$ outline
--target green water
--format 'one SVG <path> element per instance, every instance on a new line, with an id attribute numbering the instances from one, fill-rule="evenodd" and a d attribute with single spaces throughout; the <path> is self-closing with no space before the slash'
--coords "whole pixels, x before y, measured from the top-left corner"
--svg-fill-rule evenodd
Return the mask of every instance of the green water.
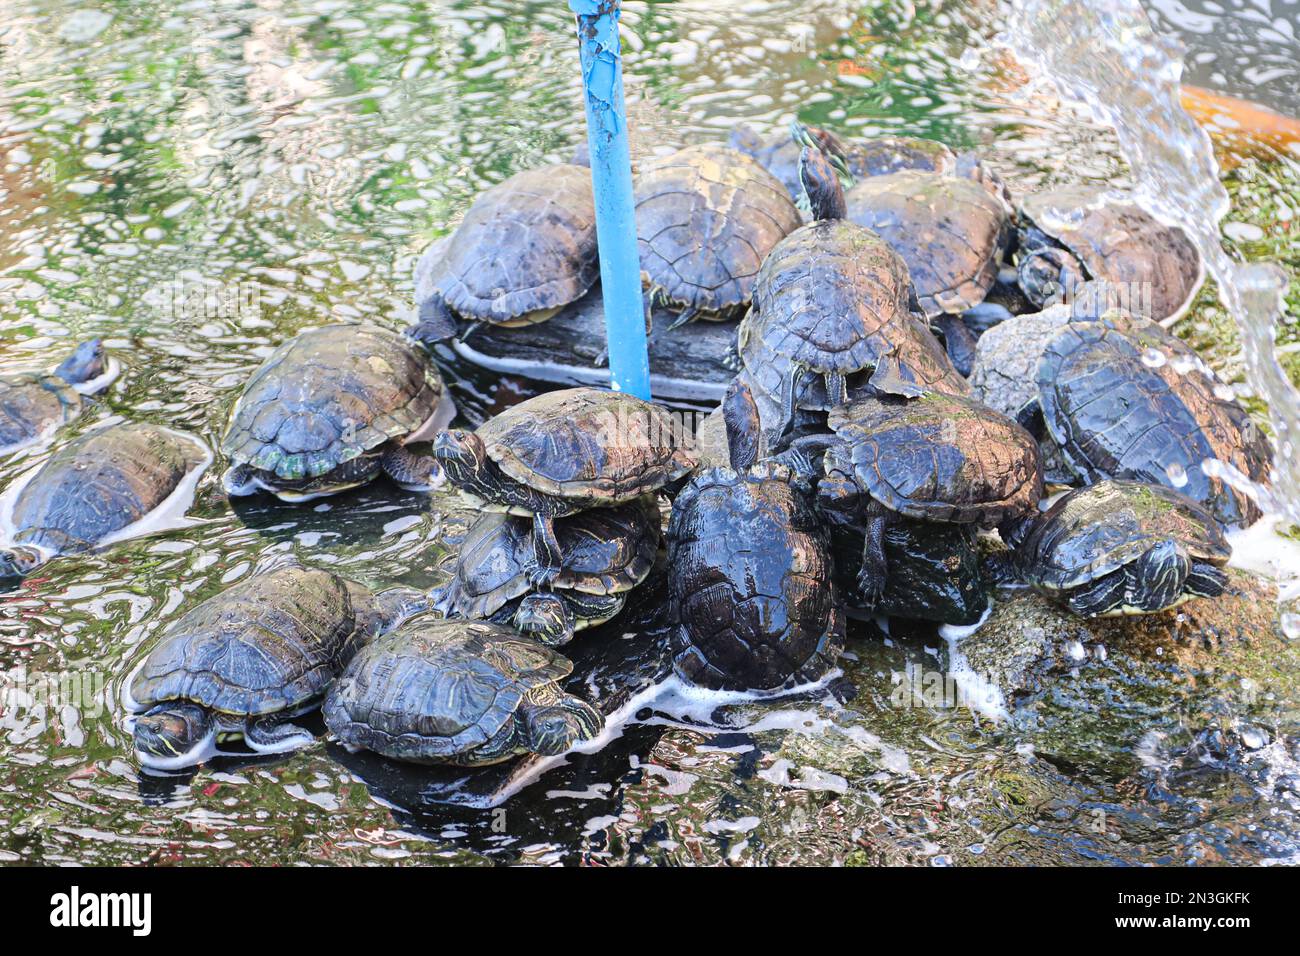
<path id="1" fill-rule="evenodd" d="M 860 693 L 848 706 L 817 699 L 739 706 L 698 728 L 669 706 L 653 707 L 598 755 L 577 757 L 490 811 L 431 803 L 426 775 L 344 754 L 325 742 L 287 758 L 223 766 L 160 782 L 139 775 L 121 729 L 115 682 L 168 622 L 201 599 L 289 554 L 374 584 L 429 584 L 456 522 L 448 499 L 403 495 L 386 484 L 300 508 L 250 498 L 232 509 L 212 468 L 200 484 L 190 526 L 88 556 L 58 559 L 0 598 L 0 672 L 80 682 L 79 707 L 45 706 L 39 692 L 0 712 L 0 863 L 619 861 L 908 863 L 1252 861 L 1294 854 L 1299 829 L 1292 804 L 1235 777 L 1189 795 L 1111 762 L 1142 735 L 1090 737 L 1069 768 L 1034 757 L 1024 724 L 997 724 L 963 709 L 891 708 L 891 674 L 915 660 L 939 667 L 945 643 L 931 635 L 857 633 L 844 669 Z M 413 258 L 455 222 L 478 191 L 518 170 L 565 158 L 582 136 L 577 56 L 563 2 L 160 2 L 8 4 L 0 30 L 0 371 L 51 365 L 78 340 L 99 335 L 125 365 L 122 376 L 61 439 L 116 416 L 189 429 L 213 446 L 247 373 L 278 343 L 303 327 L 356 318 L 401 328 L 411 308 Z M 724 136 L 741 119 L 775 130 L 792 115 L 858 135 L 897 131 L 980 149 L 1019 191 L 1066 178 L 1124 182 L 1115 144 L 1097 129 L 1016 95 L 1011 63 L 986 45 L 998 28 L 996 4 L 697 1 L 624 4 L 627 81 L 639 152 Z M 1230 175 L 1242 248 L 1300 269 L 1295 155 L 1238 156 Z M 1230 380 L 1239 374 L 1232 333 L 1208 292 L 1180 328 Z M 526 384 L 454 373 L 459 404 L 474 418 L 518 399 Z M 1127 819 L 1124 838 L 1098 838 L 1089 810 L 1102 803 Z M 41 461 L 40 449 L 0 463 L 1 486 Z M 584 640 L 626 641 L 619 628 Z M 1280 331 L 1284 350 L 1297 338 L 1291 324 Z"/>

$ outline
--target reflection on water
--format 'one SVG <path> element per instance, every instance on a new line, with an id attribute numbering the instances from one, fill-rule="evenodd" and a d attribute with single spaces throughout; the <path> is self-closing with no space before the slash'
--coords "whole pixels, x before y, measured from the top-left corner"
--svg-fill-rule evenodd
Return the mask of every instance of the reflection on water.
<path id="1" fill-rule="evenodd" d="M 558 862 L 619 860 L 925 862 L 1258 859 L 1295 851 L 1294 811 L 1235 779 L 1171 793 L 1134 769 L 1090 771 L 1035 759 L 1031 733 L 955 709 L 893 708 L 891 674 L 944 667 L 945 642 L 931 633 L 880 635 L 863 624 L 844 668 L 860 694 L 845 704 L 827 695 L 725 708 L 705 722 L 664 700 L 645 710 L 602 752 L 578 756 L 492 810 L 429 804 L 438 779 L 321 744 L 287 759 L 230 763 L 181 778 L 142 778 L 128 758 L 113 682 L 168 621 L 221 588 L 293 554 L 376 586 L 430 583 L 461 519 L 449 498 L 405 495 L 385 483 L 304 507 L 223 496 L 213 467 L 200 482 L 192 527 L 121 544 L 97 555 L 58 559 L 0 598 L 0 664 L 10 705 L 0 715 L 0 862 L 511 860 Z M 518 170 L 565 157 L 582 136 L 576 51 L 563 3 L 256 0 L 97 6 L 39 0 L 7 13 L 0 35 L 0 311 L 0 371 L 49 366 L 76 341 L 98 334 L 125 367 L 62 439 L 121 415 L 192 431 L 214 447 L 241 381 L 283 338 L 304 327 L 357 318 L 400 328 L 410 307 L 413 257 L 458 219 L 476 192 Z M 1021 189 L 1063 180 L 1128 181 L 1112 137 L 1023 92 L 1017 66 L 990 45 L 1004 13 L 998 4 L 765 0 L 747 3 L 625 3 L 628 90 L 640 155 L 680 142 L 723 137 L 740 118 L 772 131 L 794 116 L 862 135 L 899 130 L 981 150 Z M 1230 178 L 1240 248 L 1297 266 L 1294 155 L 1243 157 Z M 1180 327 L 1230 379 L 1241 371 L 1230 327 L 1207 296 Z M 527 394 L 522 383 L 472 376 L 457 381 L 457 403 L 475 419 Z M 589 637 L 576 657 L 628 657 L 657 635 L 651 626 L 628 639 L 622 629 Z M 1124 839 L 1100 841 L 1088 826 L 1099 803 L 1125 818 Z M 38 464 L 45 452 L 34 448 L 0 464 L 0 485 Z"/>

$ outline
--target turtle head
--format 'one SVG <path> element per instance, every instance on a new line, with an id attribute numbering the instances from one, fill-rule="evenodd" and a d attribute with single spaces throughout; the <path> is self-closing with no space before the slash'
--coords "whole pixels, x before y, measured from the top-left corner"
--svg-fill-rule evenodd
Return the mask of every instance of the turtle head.
<path id="1" fill-rule="evenodd" d="M 0 580 L 8 578 L 23 578 L 42 563 L 42 555 L 37 549 L 23 546 L 15 546 L 10 548 L 0 549 Z"/>
<path id="2" fill-rule="evenodd" d="M 762 431 L 758 409 L 751 388 L 738 376 L 729 386 L 723 404 L 723 415 L 726 426 L 730 463 L 732 468 L 737 471 L 749 469 L 756 463 L 761 453 Z"/>
<path id="3" fill-rule="evenodd" d="M 448 479 L 459 488 L 472 490 L 483 485 L 489 468 L 487 449 L 481 438 L 473 432 L 462 429 L 447 429 L 437 435 L 433 444 L 433 453 Z"/>
<path id="4" fill-rule="evenodd" d="M 54 374 L 71 385 L 81 384 L 96 378 L 105 371 L 105 355 L 102 343 L 99 339 L 92 339 L 80 344 L 75 351 L 56 368 Z"/>
<path id="5" fill-rule="evenodd" d="M 798 145 L 812 148 L 823 153 L 845 187 L 851 187 L 854 183 L 854 178 L 849 167 L 848 155 L 843 143 L 835 134 L 821 127 L 809 126 L 794 120 L 791 124 L 791 139 Z"/>
<path id="6" fill-rule="evenodd" d="M 1170 539 L 1159 542 L 1146 551 L 1136 562 L 1131 576 L 1136 606 L 1147 612 L 1156 612 L 1174 606 L 1184 594 L 1185 585 L 1192 568 L 1192 563 L 1186 548 L 1178 541 Z"/>
<path id="7" fill-rule="evenodd" d="M 813 220 L 818 221 L 846 218 L 847 212 L 844 189 L 832 160 L 813 140 L 801 149 L 799 168 L 799 178 Z"/>
<path id="8" fill-rule="evenodd" d="M 566 643 L 573 638 L 574 628 L 562 598 L 550 591 L 540 591 L 528 595 L 520 603 L 513 621 L 518 630 L 548 645 L 558 645 Z"/>
<path id="9" fill-rule="evenodd" d="M 211 712 L 199 705 L 187 702 L 172 701 L 155 708 L 137 718 L 134 727 L 134 747 L 138 759 L 143 766 L 163 770 L 177 769 L 202 760 L 202 752 L 216 740 L 216 725 Z"/>

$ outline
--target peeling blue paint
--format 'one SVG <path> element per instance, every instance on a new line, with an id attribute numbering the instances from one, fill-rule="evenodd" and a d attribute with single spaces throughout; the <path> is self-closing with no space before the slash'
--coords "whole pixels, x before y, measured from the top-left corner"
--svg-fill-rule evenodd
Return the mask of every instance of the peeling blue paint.
<path id="1" fill-rule="evenodd" d="M 650 399 L 648 354 L 636 232 L 630 154 L 625 116 L 621 53 L 618 29 L 620 0 L 568 0 L 575 16 L 582 66 L 606 328 L 612 388 Z"/>

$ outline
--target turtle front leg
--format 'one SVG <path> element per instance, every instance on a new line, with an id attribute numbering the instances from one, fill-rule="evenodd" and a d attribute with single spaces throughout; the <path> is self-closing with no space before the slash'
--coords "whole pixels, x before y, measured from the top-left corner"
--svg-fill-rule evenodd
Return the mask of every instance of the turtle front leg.
<path id="1" fill-rule="evenodd" d="M 873 609 L 883 597 L 886 582 L 887 564 L 884 548 L 884 537 L 889 521 L 887 509 L 873 500 L 867 510 L 862 563 L 857 578 L 858 587 L 866 609 Z"/>
<path id="2" fill-rule="evenodd" d="M 1202 597 L 1217 597 L 1225 591 L 1228 583 L 1228 578 L 1226 574 L 1221 568 L 1204 561 L 1193 561 L 1184 586 L 1187 593 Z"/>
<path id="3" fill-rule="evenodd" d="M 1117 571 L 1076 589 L 1068 595 L 1067 603 L 1071 611 L 1083 617 L 1097 617 L 1112 613 L 1123 606 L 1126 588 L 1126 575 L 1121 571 Z"/>
<path id="4" fill-rule="evenodd" d="M 445 476 L 440 465 L 432 456 L 417 454 L 406 447 L 395 442 L 390 442 L 381 456 L 380 464 L 383 471 L 397 484 L 405 490 L 417 492 L 428 492 L 436 489 L 445 483 Z"/>
<path id="5" fill-rule="evenodd" d="M 435 295 L 420 305 L 417 322 L 406 330 L 406 334 L 417 341 L 428 344 L 433 344 L 450 340 L 457 337 L 459 330 L 459 324 L 456 316 L 441 297 Z"/>
<path id="6" fill-rule="evenodd" d="M 249 747 L 260 754 L 270 754 L 283 753 L 302 748 L 314 742 L 315 738 L 310 732 L 296 725 L 271 717 L 263 717 L 249 721 L 244 732 L 245 740 Z"/>
<path id="7" fill-rule="evenodd" d="M 535 588 L 548 587 L 559 574 L 562 564 L 562 554 L 555 530 L 553 516 L 535 513 L 533 531 L 534 567 L 529 570 L 528 576 L 530 584 Z"/>

